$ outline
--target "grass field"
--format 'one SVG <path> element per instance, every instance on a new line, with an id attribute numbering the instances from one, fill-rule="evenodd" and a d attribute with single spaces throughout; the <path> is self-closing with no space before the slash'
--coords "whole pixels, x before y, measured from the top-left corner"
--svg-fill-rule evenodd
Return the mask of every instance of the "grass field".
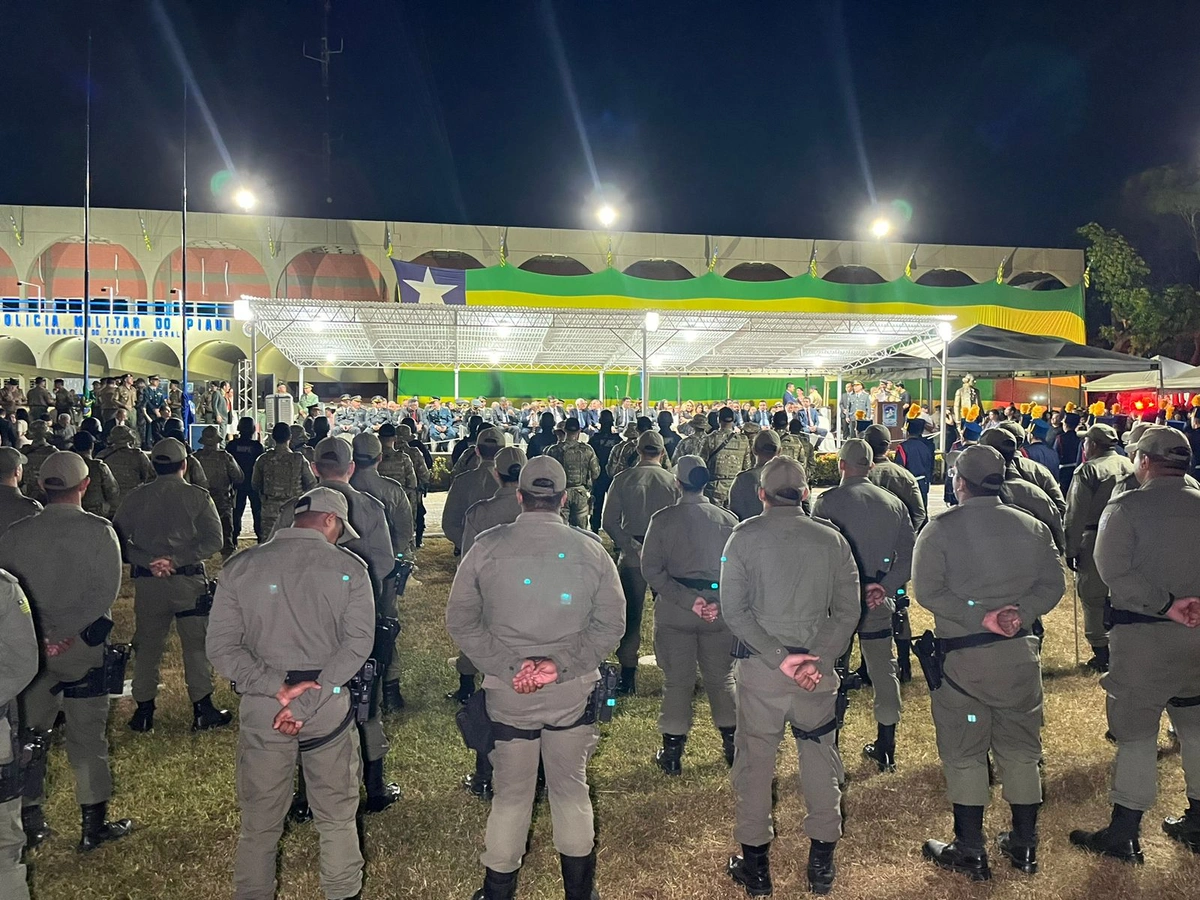
<path id="1" fill-rule="evenodd" d="M 1160 762 L 1160 803 L 1145 818 L 1143 845 L 1148 863 L 1140 870 L 1088 857 L 1068 847 L 1067 832 L 1075 826 L 1097 827 L 1108 820 L 1107 780 L 1114 749 L 1104 741 L 1104 698 L 1095 678 L 1075 669 L 1070 596 L 1048 619 L 1045 649 L 1047 798 L 1041 825 L 1041 875 L 1028 879 L 994 857 L 992 882 L 974 886 L 921 860 L 920 845 L 928 837 L 949 838 L 950 814 L 934 743 L 927 692 L 920 677 L 906 688 L 896 774 L 880 776 L 858 753 L 874 735 L 869 690 L 855 694 L 842 740 L 849 775 L 846 833 L 838 848 L 839 875 L 833 896 L 844 898 L 1183 898 L 1200 896 L 1200 860 L 1161 835 L 1161 818 L 1180 811 L 1185 803 L 1178 755 Z M 175 639 L 167 651 L 155 733 L 137 736 L 125 728 L 132 701 L 115 702 L 109 730 L 116 791 L 111 813 L 135 819 L 137 832 L 84 858 L 75 853 L 79 822 L 71 775 L 61 745 L 53 750 L 47 816 L 59 834 L 28 856 L 38 900 L 229 897 L 238 826 L 234 781 L 235 730 L 193 736 Z M 406 713 L 389 718 L 388 776 L 402 785 L 404 800 L 363 823 L 367 861 L 365 898 L 469 898 L 483 876 L 477 861 L 488 807 L 457 786 L 471 764 L 443 695 L 455 685 L 451 644 L 441 621 L 454 566 L 447 541 L 434 537 L 421 552 L 421 584 L 403 598 Z M 746 896 L 723 873 L 732 842 L 732 796 L 719 742 L 701 698 L 682 778 L 668 780 L 652 765 L 661 674 L 644 667 L 637 697 L 624 703 L 605 733 L 590 771 L 599 827 L 599 887 L 605 900 L 729 900 Z M 779 756 L 774 871 L 776 898 L 803 895 L 807 842 L 800 828 L 803 804 L 795 781 L 796 749 L 786 742 Z M 316 832 L 310 825 L 289 829 L 281 845 L 280 898 L 320 898 Z M 551 840 L 548 806 L 539 805 L 519 891 L 520 898 L 562 898 L 558 864 Z M 116 610 L 118 640 L 133 634 L 131 589 L 126 585 Z M 990 839 L 1009 822 L 997 787 L 985 824 Z M 218 703 L 231 706 L 235 701 L 226 684 L 218 692 Z M 643 653 L 651 652 L 649 616 Z M 918 610 L 914 626 L 928 623 Z"/>

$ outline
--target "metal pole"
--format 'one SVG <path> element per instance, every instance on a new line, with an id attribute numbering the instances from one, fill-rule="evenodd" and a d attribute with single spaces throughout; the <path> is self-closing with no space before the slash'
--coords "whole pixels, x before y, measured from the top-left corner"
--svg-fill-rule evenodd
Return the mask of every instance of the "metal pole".
<path id="1" fill-rule="evenodd" d="M 83 389 L 84 397 L 90 399 L 90 331 L 91 327 L 90 308 L 91 303 L 90 268 L 90 190 L 91 186 L 90 169 L 90 119 L 91 95 L 92 36 L 89 30 L 87 48 L 87 63 L 85 113 L 85 191 L 84 216 L 83 335 L 82 363 L 84 384 Z"/>
<path id="2" fill-rule="evenodd" d="M 648 373 L 647 369 L 648 343 L 648 333 L 647 329 L 643 324 L 642 334 L 641 375 L 641 411 L 643 416 L 648 415 Z"/>
<path id="3" fill-rule="evenodd" d="M 297 408 L 299 408 L 299 398 L 303 395 L 304 391 L 305 367 L 302 365 L 298 367 L 298 376 L 299 380 L 296 398 L 297 400 Z"/>
<path id="4" fill-rule="evenodd" d="M 843 417 L 840 404 L 843 394 L 843 373 L 839 370 L 837 377 L 837 394 L 834 405 L 834 413 L 836 417 L 836 422 L 835 439 L 838 446 L 841 446 L 843 434 Z"/>
<path id="5" fill-rule="evenodd" d="M 606 407 L 605 388 L 605 373 L 603 369 L 600 369 L 598 375 L 598 380 L 599 398 L 602 404 L 602 408 Z"/>
<path id="6" fill-rule="evenodd" d="M 1048 370 L 1047 375 L 1047 391 L 1046 406 L 1047 410 L 1053 410 L 1052 384 L 1052 379 L 1051 374 Z"/>
<path id="7" fill-rule="evenodd" d="M 682 375 L 677 373 L 677 408 L 682 402 Z"/>
<path id="8" fill-rule="evenodd" d="M 460 367 L 456 364 L 453 371 L 454 377 L 454 381 L 453 383 L 455 400 L 456 404 L 460 398 L 459 396 L 460 384 Z"/>
<path id="9" fill-rule="evenodd" d="M 250 414 L 257 421 L 257 416 L 258 406 L 257 401 L 258 371 L 258 330 L 256 325 L 252 323 L 251 342 L 251 369 L 252 381 L 249 398 Z"/>
<path id="10" fill-rule="evenodd" d="M 183 79 L 183 91 L 182 174 L 181 211 L 181 284 L 180 288 L 181 348 L 181 384 L 183 409 L 181 415 L 185 425 L 190 424 L 190 395 L 188 377 L 188 359 L 187 330 L 188 326 L 186 289 L 187 285 L 187 263 L 186 258 L 187 236 L 187 208 L 188 200 L 187 177 L 187 124 L 188 86 L 186 78 Z"/>
<path id="11" fill-rule="evenodd" d="M 949 340 L 943 342 L 941 365 L 940 402 L 939 421 L 940 447 L 943 454 L 943 467 L 944 465 L 945 455 L 948 449 L 946 442 L 947 435 L 946 422 L 948 384 L 947 379 L 947 369 Z"/>

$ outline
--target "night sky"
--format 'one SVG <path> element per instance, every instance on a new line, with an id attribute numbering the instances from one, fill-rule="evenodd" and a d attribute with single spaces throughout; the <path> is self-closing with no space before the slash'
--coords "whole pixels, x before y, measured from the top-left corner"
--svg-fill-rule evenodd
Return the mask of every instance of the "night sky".
<path id="1" fill-rule="evenodd" d="M 840 238 L 861 237 L 862 212 L 873 201 L 907 200 L 915 211 L 903 237 L 917 242 L 1078 247 L 1075 227 L 1094 218 L 1120 226 L 1122 183 L 1139 169 L 1200 156 L 1200 4 L 1183 0 L 832 2 L 452 2 L 333 0 L 329 35 L 346 50 L 332 61 L 333 203 L 327 204 L 320 152 L 324 106 L 319 65 L 300 54 L 319 48 L 321 0 L 164 0 L 162 8 L 173 25 L 229 155 L 242 176 L 267 182 L 275 214 L 591 228 L 590 203 L 596 184 L 562 73 L 569 73 L 598 182 L 625 197 L 622 227 L 649 231 Z M 93 205 L 174 209 L 178 204 L 182 85 L 179 66 L 149 1 L 5 0 L 0 4 L 0 51 L 6 83 L 0 122 L 0 204 L 81 205 L 86 34 L 93 32 Z M 208 185 L 227 164 L 195 104 L 188 127 L 193 209 L 222 209 Z"/>

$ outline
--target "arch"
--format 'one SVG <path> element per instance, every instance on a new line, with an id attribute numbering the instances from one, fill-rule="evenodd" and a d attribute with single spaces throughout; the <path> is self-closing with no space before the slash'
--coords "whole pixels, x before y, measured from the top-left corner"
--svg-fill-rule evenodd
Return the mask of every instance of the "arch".
<path id="1" fill-rule="evenodd" d="M 11 258 L 4 250 L 0 248 L 0 297 L 18 297 L 20 288 L 16 268 Z M 36 289 L 32 292 L 36 297 Z"/>
<path id="2" fill-rule="evenodd" d="M 214 340 L 197 345 L 188 355 L 189 378 L 195 382 L 197 376 L 202 376 L 208 380 L 227 380 L 232 383 L 236 382 L 238 363 L 248 357 L 238 344 L 226 341 Z"/>
<path id="3" fill-rule="evenodd" d="M 314 299 L 335 302 L 385 302 L 389 297 L 383 277 L 374 263 L 355 249 L 341 246 L 314 247 L 301 252 L 288 263 L 278 283 L 277 296 L 292 299 Z"/>
<path id="4" fill-rule="evenodd" d="M 41 367 L 47 373 L 67 373 L 77 375 L 82 371 L 83 355 L 83 339 L 79 337 L 67 337 L 59 340 L 49 346 L 44 353 Z M 89 341 L 89 378 L 108 374 L 110 366 L 106 352 L 94 341 Z"/>
<path id="5" fill-rule="evenodd" d="M 653 280 L 670 281 L 686 280 L 695 277 L 686 267 L 676 261 L 667 259 L 646 259 L 637 261 L 624 270 L 624 274 L 636 277 Z"/>
<path id="6" fill-rule="evenodd" d="M 0 340 L 0 365 L 6 369 L 14 366 L 35 368 L 37 364 L 35 355 L 31 349 L 24 341 L 11 337 Z"/>
<path id="7" fill-rule="evenodd" d="M 449 269 L 464 270 L 484 268 L 484 264 L 472 255 L 463 251 L 453 250 L 429 250 L 411 260 L 413 264 L 430 267 L 437 267 Z"/>
<path id="8" fill-rule="evenodd" d="M 298 370 L 278 349 L 272 346 L 261 350 L 258 355 L 258 362 L 257 369 L 260 377 L 270 374 L 281 380 L 294 381 L 298 379 Z"/>
<path id="9" fill-rule="evenodd" d="M 178 354 L 166 341 L 146 338 L 128 341 L 119 348 L 115 357 L 115 364 L 118 369 L 138 375 L 147 376 L 151 374 L 158 374 L 168 378 L 178 378 L 181 373 L 181 366 Z"/>
<path id="10" fill-rule="evenodd" d="M 845 284 L 880 284 L 887 282 L 878 272 L 868 267 L 859 265 L 842 265 L 829 270 L 822 278 L 829 282 Z"/>
<path id="11" fill-rule="evenodd" d="M 1056 276 L 1049 273 L 1036 271 L 1027 271 L 1016 274 L 1009 279 L 1008 285 L 1036 291 L 1064 289 L 1066 285 Z"/>
<path id="12" fill-rule="evenodd" d="M 146 299 L 148 295 L 145 275 L 135 258 L 123 245 L 93 239 L 90 248 L 90 288 L 93 299 L 108 296 L 107 288 L 119 298 Z M 84 245 L 81 238 L 68 238 L 51 245 L 36 258 L 24 280 L 44 284 L 44 295 L 47 299 L 60 298 L 82 298 L 84 294 Z"/>
<path id="13" fill-rule="evenodd" d="M 939 287 L 959 287 L 973 285 L 978 283 L 966 273 L 958 269 L 942 268 L 935 268 L 925 272 L 915 279 L 916 284 Z"/>
<path id="14" fill-rule="evenodd" d="M 790 277 L 782 268 L 771 263 L 755 261 L 740 263 L 724 273 L 724 277 L 734 280 L 749 282 L 766 282 L 784 280 Z"/>
<path id="15" fill-rule="evenodd" d="M 269 296 L 271 292 L 269 280 L 261 263 L 247 250 L 225 245 L 189 245 L 187 252 L 188 278 L 188 300 L 192 303 L 231 303 L 242 295 Z M 158 266 L 153 285 L 153 299 L 165 301 L 173 299 L 169 293 L 170 289 L 179 287 L 181 268 L 181 251 L 178 247 Z"/>
<path id="16" fill-rule="evenodd" d="M 555 254 L 542 254 L 531 258 L 518 266 L 520 269 L 531 272 L 549 275 L 574 276 L 592 274 L 590 270 L 581 262 L 573 257 Z"/>

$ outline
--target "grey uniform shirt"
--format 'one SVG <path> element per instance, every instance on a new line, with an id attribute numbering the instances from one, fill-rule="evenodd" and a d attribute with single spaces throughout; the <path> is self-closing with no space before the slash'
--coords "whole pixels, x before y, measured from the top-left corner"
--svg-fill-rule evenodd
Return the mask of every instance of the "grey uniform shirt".
<path id="1" fill-rule="evenodd" d="M 1062 520 L 1057 508 L 1046 494 L 1034 484 L 1020 477 L 1015 468 L 1011 465 L 1006 468 L 1005 479 L 1001 487 L 1000 496 L 1003 502 L 1026 512 L 1047 526 L 1051 532 L 1055 545 L 1061 554 L 1065 548 L 1065 534 Z"/>
<path id="2" fill-rule="evenodd" d="M 903 502 L 908 511 L 915 531 L 921 531 L 927 520 L 927 513 L 916 478 L 909 471 L 890 459 L 877 457 L 868 477 L 871 482 L 891 492 Z"/>
<path id="3" fill-rule="evenodd" d="M 148 568 L 154 559 L 169 557 L 177 568 L 202 562 L 220 550 L 223 544 L 223 531 L 215 505 L 206 490 L 186 483 L 176 475 L 160 477 L 148 484 L 138 487 L 124 498 L 113 522 L 127 560 L 133 565 Z"/>
<path id="4" fill-rule="evenodd" d="M 490 529 L 479 537 L 459 565 L 450 594 L 446 615 L 447 628 L 455 642 L 485 674 L 510 680 L 528 657 L 548 657 L 556 663 L 560 683 L 595 674 L 596 667 L 616 648 L 625 630 L 625 603 L 616 568 L 600 543 L 568 527 L 557 512 L 523 512 L 515 522 Z"/>
<path id="5" fill-rule="evenodd" d="M 479 535 L 497 525 L 513 523 L 522 511 L 516 496 L 517 488 L 516 483 L 500 484 L 493 497 L 475 502 L 468 510 L 464 522 L 461 551 L 464 556 L 471 548 Z"/>
<path id="6" fill-rule="evenodd" d="M 36 513 L 42 509 L 42 505 L 36 500 L 26 497 L 18 488 L 6 485 L 0 485 L 0 535 L 14 523 Z"/>
<path id="7" fill-rule="evenodd" d="M 229 560 L 222 571 L 209 620 L 206 650 L 216 671 L 236 683 L 240 694 L 273 697 L 283 684 L 288 670 L 319 670 L 320 691 L 307 691 L 289 705 L 297 719 L 305 720 L 358 672 L 374 644 L 375 610 L 370 580 L 363 561 L 352 553 L 327 542 L 322 534 L 312 529 L 288 528 L 278 533 L 270 542 L 245 550 Z"/>
<path id="8" fill-rule="evenodd" d="M 1065 526 L 1066 534 L 1065 548 L 1067 557 L 1078 557 L 1083 549 L 1084 535 L 1097 529 L 1102 513 L 1121 480 L 1133 475 L 1133 463 L 1113 450 L 1109 450 L 1078 466 L 1071 481 L 1066 508 Z"/>
<path id="9" fill-rule="evenodd" d="M 122 566 L 120 543 L 108 520 L 86 512 L 77 506 L 56 503 L 34 516 L 17 523 L 0 537 L 0 566 L 17 576 L 34 608 L 42 638 L 54 642 L 76 636 L 87 626 L 102 616 L 108 616 L 121 586 Z M 49 559 L 71 558 L 71 565 L 48 564 Z"/>
<path id="10" fill-rule="evenodd" d="M 1098 572 L 1110 591 L 1114 608 L 1155 616 L 1163 616 L 1175 598 L 1198 595 L 1198 580 L 1192 563 L 1200 554 L 1200 491 L 1185 484 L 1183 478 L 1167 476 L 1149 479 L 1140 489 L 1123 493 L 1105 507 L 1099 523 L 1094 559 Z"/>
<path id="11" fill-rule="evenodd" d="M 387 517 L 394 555 L 410 555 L 414 537 L 414 530 L 412 509 L 403 486 L 396 480 L 380 475 L 373 466 L 361 469 L 356 468 L 350 483 L 352 487 L 379 500 L 384 506 Z"/>
<path id="12" fill-rule="evenodd" d="M 857 567 L 849 543 L 834 527 L 809 519 L 800 507 L 781 506 L 764 510 L 763 514 L 737 525 L 724 549 L 721 573 L 721 613 L 732 632 L 771 665 L 778 666 L 788 652 L 787 647 L 801 647 L 820 657 L 819 670 L 829 676 L 837 657 L 845 650 L 857 628 L 861 613 L 861 596 Z"/>
<path id="13" fill-rule="evenodd" d="M 29 604 L 14 575 L 0 569 L 0 723 L 4 717 L 2 707 L 15 699 L 36 676 L 39 666 L 39 643 L 36 635 Z M 14 730 L 18 724 L 15 720 L 8 723 Z M 8 733 L 0 733 L 7 740 Z"/>
<path id="14" fill-rule="evenodd" d="M 1014 458 L 1013 462 L 1022 478 L 1032 483 L 1041 489 L 1048 497 L 1058 512 L 1060 519 L 1067 514 L 1067 504 L 1057 479 L 1048 469 L 1035 461 L 1018 453 Z"/>
<path id="15" fill-rule="evenodd" d="M 872 483 L 865 476 L 844 479 L 841 484 L 822 493 L 813 503 L 813 515 L 833 522 L 850 544 L 858 566 L 861 582 L 881 584 L 889 597 L 896 596 L 910 579 L 915 535 L 908 511 L 902 502 L 890 492 Z"/>
<path id="16" fill-rule="evenodd" d="M 341 545 L 359 556 L 367 565 L 375 597 L 381 600 L 383 583 L 396 564 L 384 506 L 379 500 L 354 488 L 346 482 L 323 480 L 318 484 L 342 493 L 347 498 L 348 512 L 351 526 L 359 534 L 358 538 Z M 287 503 L 281 508 L 279 518 L 272 533 L 272 539 L 293 525 L 295 511 L 293 503 Z"/>
<path id="17" fill-rule="evenodd" d="M 602 515 L 602 525 L 620 551 L 620 565 L 640 568 L 640 546 L 645 537 L 651 516 L 660 510 L 675 504 L 680 496 L 674 476 L 662 468 L 657 461 L 639 461 L 638 465 L 620 472 L 614 479 L 607 493 Z"/>
<path id="18" fill-rule="evenodd" d="M 735 478 L 729 496 L 729 508 L 740 522 L 755 516 L 762 513 L 763 505 L 758 495 L 760 474 L 763 466 L 757 465 L 752 468 L 742 472 Z"/>
<path id="19" fill-rule="evenodd" d="M 496 482 L 492 474 L 495 470 L 495 460 L 480 460 L 479 465 L 458 475 L 451 484 L 444 505 L 441 523 L 444 534 L 457 547 L 461 548 L 465 516 L 470 506 L 479 501 L 490 497 L 494 493 Z"/>
<path id="20" fill-rule="evenodd" d="M 677 504 L 658 511 L 651 517 L 641 557 L 641 570 L 646 581 L 658 595 L 656 614 L 666 621 L 689 621 L 695 618 L 692 608 L 698 595 L 710 602 L 718 599 L 721 561 L 725 545 L 738 521 L 733 514 L 712 502 L 701 493 L 683 493 Z M 710 582 L 710 587 L 703 589 L 682 585 L 677 578 Z"/>

